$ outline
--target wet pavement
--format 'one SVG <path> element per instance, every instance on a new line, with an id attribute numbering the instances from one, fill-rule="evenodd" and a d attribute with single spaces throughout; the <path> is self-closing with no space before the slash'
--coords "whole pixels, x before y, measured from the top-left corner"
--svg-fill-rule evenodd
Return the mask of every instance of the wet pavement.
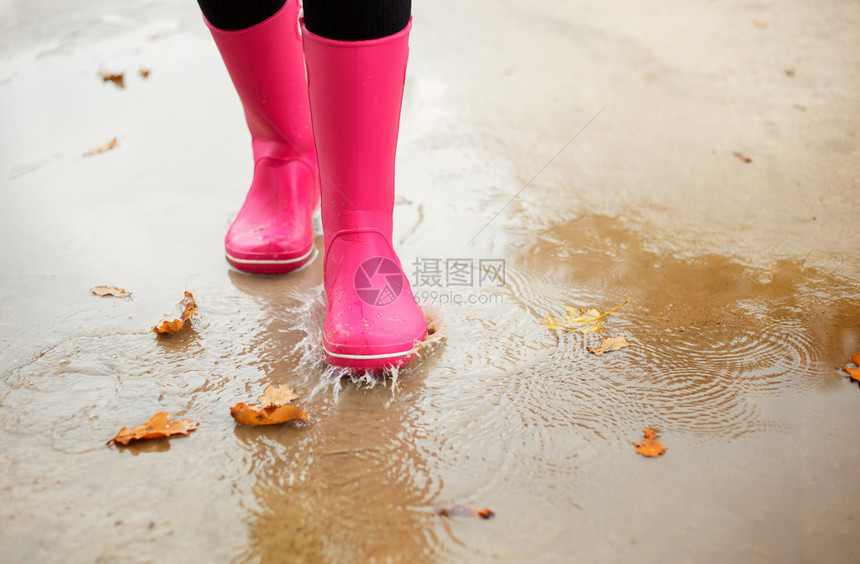
<path id="1" fill-rule="evenodd" d="M 860 199 L 860 35 L 860 7 L 850 3 L 716 3 L 536 2 L 416 3 L 398 157 L 395 233 L 399 252 L 418 298 L 442 314 L 445 338 L 419 363 L 380 383 L 342 380 L 319 363 L 317 339 L 322 260 L 288 277 L 251 276 L 231 270 L 223 257 L 222 238 L 251 178 L 250 144 L 238 101 L 194 2 L 0 1 L 0 239 L 0 522 L 0 561 L 103 561 L 511 562 L 854 561 L 860 556 L 860 449 L 856 448 L 860 391 L 840 370 L 860 348 Z M 236 427 L 229 406 L 255 398 L 270 382 L 296 387 L 309 422 L 262 429 Z M 549 331 L 540 321 L 566 306 L 608 308 L 631 300 L 605 320 L 606 334 L 627 336 L 631 347 L 598 357 L 587 352 L 601 337 Z M 201 423 L 191 436 L 118 449 L 104 445 L 123 425 L 138 425 L 161 409 Z M 186 291 L 193 291 L 200 309 L 188 330 L 165 339 L 147 331 Z M 632 448 L 647 425 L 658 430 L 669 451 L 657 460 L 644 459 Z M 491 520 L 440 517 L 433 508 L 451 503 L 491 508 Z M 101 283 L 133 290 L 132 300 L 92 297 L 88 289 Z M 444 277 L 446 262 L 470 265 L 471 280 Z M 99 71 L 125 71 L 125 90 L 100 80 Z M 504 263 L 504 282 L 482 278 L 485 266 Z M 85 159 L 82 154 L 117 137 L 116 149 Z M 433 265 L 443 268 L 442 286 L 430 286 Z"/>

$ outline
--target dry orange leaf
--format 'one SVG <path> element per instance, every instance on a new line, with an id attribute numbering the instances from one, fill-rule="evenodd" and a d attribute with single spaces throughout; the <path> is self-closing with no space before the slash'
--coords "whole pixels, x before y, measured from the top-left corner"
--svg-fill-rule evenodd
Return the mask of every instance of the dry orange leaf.
<path id="1" fill-rule="evenodd" d="M 853 354 L 851 360 L 857 367 L 852 369 L 845 365 L 844 369 L 849 375 L 850 379 L 855 381 L 860 382 L 860 354 Z"/>
<path id="2" fill-rule="evenodd" d="M 629 341 L 623 337 L 611 337 L 603 340 L 600 346 L 595 348 L 588 348 L 588 351 L 593 353 L 598 356 L 603 354 L 604 352 L 615 351 L 630 345 Z"/>
<path id="3" fill-rule="evenodd" d="M 125 88 L 124 79 L 124 73 L 113 73 L 102 71 L 98 74 L 103 80 L 103 82 L 111 82 L 118 87 L 123 89 Z"/>
<path id="4" fill-rule="evenodd" d="M 247 404 L 240 402 L 231 408 L 231 416 L 240 424 L 252 426 L 272 425 L 298 419 L 307 421 L 308 415 L 296 406 L 289 404 L 298 397 L 294 390 L 288 386 L 281 386 L 277 387 L 269 385 L 257 400 L 263 405 Z"/>
<path id="5" fill-rule="evenodd" d="M 275 406 L 265 407 L 253 404 L 247 404 L 240 402 L 231 408 L 231 415 L 237 423 L 250 426 L 258 426 L 278 424 L 293 420 L 297 420 L 307 421 L 308 415 L 299 408 L 293 405 Z"/>
<path id="6" fill-rule="evenodd" d="M 653 430 L 647 427 L 643 432 L 645 440 L 643 442 L 635 444 L 637 453 L 647 457 L 656 457 L 663 454 L 666 450 L 666 446 L 656 440 L 658 434 Z"/>
<path id="7" fill-rule="evenodd" d="M 148 75 L 149 77 L 151 71 L 149 69 L 143 68 L 139 68 L 139 73 L 142 78 L 148 78 Z"/>
<path id="8" fill-rule="evenodd" d="M 94 294 L 101 297 L 109 296 L 113 296 L 123 298 L 131 296 L 131 293 L 124 289 L 116 287 L 100 286 L 95 286 L 89 290 Z"/>
<path id="9" fill-rule="evenodd" d="M 194 298 L 191 292 L 185 291 L 185 296 L 182 301 L 178 304 L 170 314 L 166 314 L 164 317 L 151 331 L 160 334 L 173 333 L 182 328 L 185 324 L 197 310 Z"/>
<path id="10" fill-rule="evenodd" d="M 197 428 L 198 423 L 185 419 L 171 422 L 171 415 L 167 412 L 159 412 L 143 425 L 134 429 L 130 429 L 123 427 L 112 440 L 117 444 L 128 445 L 130 441 L 166 437 L 177 435 L 186 435 Z"/>
<path id="11" fill-rule="evenodd" d="M 439 515 L 447 517 L 478 517 L 484 519 L 488 519 L 494 516 L 494 512 L 492 510 L 485 508 L 476 508 L 468 506 L 458 505 L 451 505 L 447 506 L 434 508 Z"/>
<path id="12" fill-rule="evenodd" d="M 109 141 L 109 142 L 83 154 L 84 158 L 85 157 L 93 156 L 113 149 L 118 145 L 118 139 L 115 137 Z"/>

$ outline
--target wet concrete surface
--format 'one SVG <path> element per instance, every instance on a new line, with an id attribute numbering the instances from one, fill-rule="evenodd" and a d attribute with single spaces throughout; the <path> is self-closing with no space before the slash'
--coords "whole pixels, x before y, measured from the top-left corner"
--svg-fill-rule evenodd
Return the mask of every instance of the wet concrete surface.
<path id="1" fill-rule="evenodd" d="M 759 2 L 633 4 L 625 2 L 489 2 L 416 4 L 398 158 L 397 245 L 418 297 L 441 308 L 447 339 L 420 363 L 381 383 L 343 381 L 320 364 L 314 342 L 323 261 L 287 277 L 250 276 L 231 270 L 223 259 L 222 238 L 251 178 L 250 146 L 239 103 L 193 2 L 72 2 L 0 0 L 0 238 L 0 521 L 0 561 L 84 561 L 438 562 L 485 561 L 857 561 L 860 451 L 856 446 L 860 391 L 839 369 L 860 349 L 858 246 L 860 7 L 853 3 Z M 231 404 L 255 398 L 271 382 L 295 386 L 310 422 L 268 429 L 238 428 L 228 414 Z M 630 301 L 606 320 L 606 332 L 628 337 L 631 347 L 598 357 L 585 352 L 600 336 L 554 333 L 539 323 L 568 305 L 606 309 Z M 160 409 L 201 422 L 192 436 L 119 449 L 104 444 L 121 426 L 141 423 Z M 201 308 L 189 331 L 159 339 L 147 331 L 185 290 L 193 291 Z M 435 259 L 472 261 L 473 284 L 427 287 L 420 277 Z M 489 507 L 497 514 L 491 521 L 442 518 L 432 508 L 450 503 Z M 669 452 L 655 461 L 639 457 L 632 447 L 647 425 L 657 429 Z M 479 283 L 481 260 L 505 260 L 505 284 Z M 87 293 L 97 283 L 132 289 L 132 300 L 101 299 Z M 125 90 L 98 79 L 102 70 L 126 72 Z M 81 155 L 115 137 L 119 147 L 88 159 Z"/>

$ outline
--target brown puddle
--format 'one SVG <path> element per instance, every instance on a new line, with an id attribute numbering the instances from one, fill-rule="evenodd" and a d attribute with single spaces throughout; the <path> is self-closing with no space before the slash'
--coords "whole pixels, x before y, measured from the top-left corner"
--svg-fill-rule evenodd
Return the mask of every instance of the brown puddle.
<path id="1" fill-rule="evenodd" d="M 588 415 L 603 414 L 600 420 L 634 418 L 681 430 L 732 436 L 773 426 L 776 422 L 762 413 L 756 400 L 785 386 L 808 391 L 837 385 L 843 377 L 836 370 L 860 343 L 860 306 L 855 299 L 856 287 L 790 261 L 780 261 L 767 270 L 746 267 L 722 256 L 709 256 L 687 261 L 643 250 L 643 238 L 620 227 L 616 219 L 596 215 L 545 230 L 519 249 L 523 257 L 513 262 L 521 273 L 542 273 L 514 275 L 514 297 L 527 311 L 557 313 L 563 303 L 583 308 L 597 306 L 604 312 L 630 296 L 630 303 L 611 315 L 604 335 L 561 334 L 556 355 L 550 361 L 565 366 L 575 375 L 569 394 L 587 396 Z M 593 347 L 606 335 L 624 335 L 634 344 L 623 352 L 624 359 L 610 360 L 585 353 L 586 344 Z"/>

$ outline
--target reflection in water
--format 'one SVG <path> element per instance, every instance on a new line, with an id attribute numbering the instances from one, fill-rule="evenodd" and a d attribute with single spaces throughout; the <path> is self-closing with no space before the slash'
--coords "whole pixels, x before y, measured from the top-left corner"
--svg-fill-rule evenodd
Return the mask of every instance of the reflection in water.
<path id="1" fill-rule="evenodd" d="M 117 449 L 124 453 L 129 453 L 134 456 L 138 456 L 142 454 L 168 452 L 170 449 L 170 439 L 166 438 L 148 440 L 133 442 L 126 446 L 116 445 Z"/>
<path id="2" fill-rule="evenodd" d="M 248 475 L 254 476 L 249 493 L 254 503 L 246 501 L 249 544 L 244 557 L 255 561 L 274 562 L 295 559 L 310 561 L 347 562 L 384 561 L 396 555 L 396 561 L 422 561 L 431 553 L 434 542 L 428 535 L 428 513 L 413 509 L 429 505 L 438 493 L 409 428 L 420 397 L 421 374 L 413 367 L 408 368 L 409 390 L 396 387 L 397 373 L 387 383 L 366 375 L 342 385 L 343 373 L 326 367 L 320 358 L 315 332 L 319 327 L 322 308 L 320 287 L 291 295 L 292 307 L 285 306 L 283 296 L 260 291 L 255 278 L 236 275 L 232 278 L 237 287 L 250 291 L 266 314 L 269 339 L 256 355 L 270 359 L 269 373 L 274 383 L 285 380 L 303 391 L 312 390 L 297 401 L 310 415 L 309 424 L 262 429 L 236 427 L 234 431 Z M 301 341 L 296 340 L 298 327 L 305 331 Z"/>
<path id="3" fill-rule="evenodd" d="M 394 553 L 403 561 L 420 560 L 429 553 L 432 540 L 426 537 L 428 516 L 410 508 L 428 504 L 434 493 L 420 486 L 426 470 L 419 454 L 408 439 L 404 440 L 404 419 L 397 416 L 378 418 L 371 407 L 379 407 L 379 398 L 369 398 L 366 408 L 327 411 L 324 421 L 314 421 L 310 430 L 254 433 L 237 430 L 236 434 L 249 462 L 248 470 L 255 478 L 253 489 L 254 505 L 247 518 L 250 540 L 247 556 L 264 561 L 282 561 L 289 554 L 312 561 L 363 562 L 384 559 Z M 365 398 L 349 397 L 349 401 L 364 403 Z"/>

